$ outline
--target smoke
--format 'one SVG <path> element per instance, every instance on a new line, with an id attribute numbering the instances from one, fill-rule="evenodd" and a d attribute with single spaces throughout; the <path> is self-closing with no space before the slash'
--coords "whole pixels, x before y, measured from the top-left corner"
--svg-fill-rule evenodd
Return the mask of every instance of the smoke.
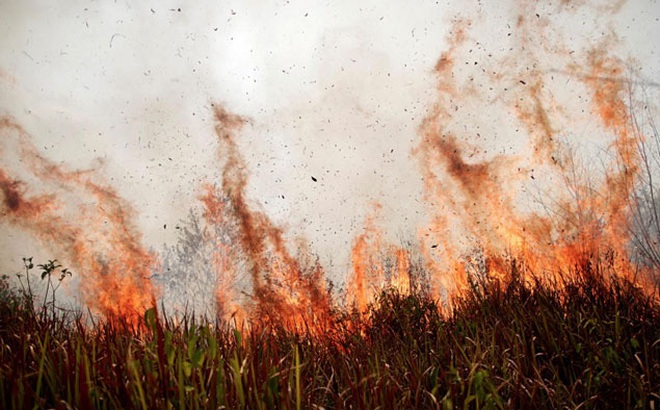
<path id="1" fill-rule="evenodd" d="M 610 171 L 616 161 L 634 165 L 628 138 L 620 125 L 627 112 L 620 87 L 630 69 L 643 83 L 658 77 L 657 47 L 652 41 L 660 16 L 652 1 L 509 2 L 492 5 L 425 2 L 412 6 L 406 2 L 284 2 L 265 6 L 257 2 L 198 2 L 190 6 L 172 1 L 96 3 L 78 1 L 49 5 L 26 1 L 0 4 L 0 37 L 0 108 L 5 119 L 0 167 L 3 195 L 1 253 L 4 272 L 15 271 L 22 256 L 65 257 L 45 252 L 34 236 L 61 244 L 51 249 L 73 259 L 71 240 L 41 234 L 74 218 L 81 206 L 90 218 L 113 219 L 127 229 L 120 242 L 139 254 L 136 262 L 152 268 L 155 260 L 147 250 L 177 243 L 179 222 L 192 209 L 213 219 L 212 208 L 227 194 L 236 210 L 242 256 L 254 261 L 250 275 L 256 294 L 272 261 L 264 248 L 279 254 L 285 270 L 301 272 L 295 249 L 302 240 L 311 254 L 319 255 L 324 276 L 348 287 L 355 267 L 356 254 L 376 258 L 362 244 L 374 243 L 394 254 L 404 240 L 418 242 L 433 272 L 466 270 L 458 261 L 470 250 L 483 245 L 491 258 L 510 247 L 537 252 L 542 241 L 554 241 L 559 219 L 546 216 L 532 194 L 565 185 L 567 171 L 577 158 L 599 158 Z M 574 184 L 574 192 L 596 191 L 610 198 L 623 198 L 630 189 L 629 175 L 611 172 L 586 184 Z M 612 201 L 596 211 L 617 221 L 625 217 L 625 204 Z M 440 274 L 431 279 L 437 289 L 461 286 L 461 276 Z M 218 250 L 216 271 L 228 271 L 227 261 Z M 79 225 L 60 235 L 86 237 Z M 556 192 L 544 199 L 562 204 L 568 200 Z M 32 220 L 34 214 L 45 216 L 49 228 Z M 107 230 L 101 230 L 88 240 L 102 242 Z M 228 307 L 239 296 L 224 292 Z M 107 203 L 100 217 L 91 209 Z M 402 254 L 397 260 L 405 267 L 409 257 Z M 148 276 L 144 270 L 137 270 L 135 280 Z M 385 282 L 393 273 L 375 275 Z"/>

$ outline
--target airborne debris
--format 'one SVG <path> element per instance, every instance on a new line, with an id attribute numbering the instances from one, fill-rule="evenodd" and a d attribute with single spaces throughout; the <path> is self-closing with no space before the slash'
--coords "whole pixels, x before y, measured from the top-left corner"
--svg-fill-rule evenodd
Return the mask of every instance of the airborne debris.
<path id="1" fill-rule="evenodd" d="M 317 182 L 317 178 L 316 178 L 313 176 L 311 176 L 312 181 Z"/>

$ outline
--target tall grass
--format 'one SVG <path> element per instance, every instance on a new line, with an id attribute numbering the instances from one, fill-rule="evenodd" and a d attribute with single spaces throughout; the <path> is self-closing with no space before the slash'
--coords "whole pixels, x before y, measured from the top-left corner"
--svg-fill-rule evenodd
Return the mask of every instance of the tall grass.
<path id="1" fill-rule="evenodd" d="M 584 265 L 565 275 L 562 283 L 549 284 L 524 275 L 514 263 L 507 281 L 476 281 L 467 292 L 453 299 L 451 312 L 423 294 L 405 295 L 392 290 L 383 291 L 364 316 L 352 311 L 338 311 L 322 332 L 291 331 L 271 324 L 252 323 L 249 332 L 240 326 L 187 316 L 177 321 L 151 308 L 138 325 L 110 319 L 89 327 L 80 314 L 50 315 L 29 314 L 35 308 L 27 298 L 7 291 L 5 282 L 0 290 L 0 404 L 2 408 L 173 408 L 247 408 L 251 409 L 354 408 L 660 408 L 660 307 L 657 300 L 643 293 L 632 282 L 607 276 L 598 266 Z"/>

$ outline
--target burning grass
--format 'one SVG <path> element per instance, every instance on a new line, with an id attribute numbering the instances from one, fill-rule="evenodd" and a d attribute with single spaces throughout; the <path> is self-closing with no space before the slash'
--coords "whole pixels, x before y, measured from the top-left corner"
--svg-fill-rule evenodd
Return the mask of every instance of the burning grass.
<path id="1" fill-rule="evenodd" d="M 244 129 L 260 122 L 212 102 L 208 111 L 215 136 L 219 179 L 210 175 L 200 188 L 201 217 L 183 228 L 179 243 L 165 251 L 163 261 L 143 245 L 135 210 L 103 176 L 102 167 L 76 171 L 43 155 L 26 128 L 11 116 L 0 116 L 0 220 L 32 235 L 80 275 L 79 293 L 96 322 L 78 313 L 58 314 L 51 272 L 67 276 L 56 261 L 49 261 L 45 297 L 36 302 L 29 285 L 18 296 L 1 283 L 0 300 L 0 403 L 7 408 L 197 408 L 538 408 L 653 408 L 660 405 L 659 209 L 660 135 L 656 126 L 657 104 L 638 98 L 636 75 L 627 78 L 624 60 L 612 51 L 617 42 L 616 33 L 580 51 L 560 34 L 565 20 L 595 7 L 588 4 L 558 6 L 554 16 L 523 0 L 512 11 L 506 37 L 481 42 L 477 33 L 488 31 L 488 20 L 453 19 L 443 51 L 433 69 L 437 98 L 417 127 L 419 136 L 409 158 L 419 164 L 425 224 L 408 228 L 416 235 L 409 246 L 397 247 L 387 240 L 387 223 L 376 205 L 352 240 L 349 272 L 343 272 L 346 294 L 329 290 L 330 271 L 316 260 L 307 238 L 291 238 L 286 227 L 273 222 L 259 200 L 249 198 L 251 164 L 240 148 Z M 214 317 L 168 314 L 178 293 Z M 596 157 L 591 150 L 573 151 L 581 139 L 595 140 Z M 529 190 L 538 190 L 541 201 L 532 201 Z M 578 134 L 584 123 L 590 135 Z M 594 19 L 598 31 L 607 24 Z M 347 303 L 335 303 L 341 293 Z"/>
<path id="2" fill-rule="evenodd" d="M 452 308 L 422 293 L 404 294 L 395 290 L 383 291 L 362 315 L 358 310 L 335 310 L 323 331 L 294 330 L 268 321 L 251 323 L 249 331 L 240 325 L 189 316 L 176 320 L 150 308 L 137 325 L 123 320 L 106 320 L 87 327 L 81 315 L 37 314 L 31 301 L 3 289 L 0 313 L 0 402 L 4 408 L 349 408 L 652 408 L 660 403 L 660 305 L 630 281 L 608 271 L 599 264 L 586 264 L 560 276 L 562 283 L 535 280 L 518 263 L 511 262 L 506 280 L 474 280 L 464 294 L 452 298 Z"/>

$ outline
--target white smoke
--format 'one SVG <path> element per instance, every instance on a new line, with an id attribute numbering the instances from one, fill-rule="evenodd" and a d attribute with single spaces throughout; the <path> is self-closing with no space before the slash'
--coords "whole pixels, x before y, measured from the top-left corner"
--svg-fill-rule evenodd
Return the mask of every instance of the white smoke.
<path id="1" fill-rule="evenodd" d="M 265 208 L 277 224 L 287 227 L 290 236 L 304 236 L 335 273 L 346 273 L 351 242 L 375 200 L 383 205 L 381 216 L 391 239 L 413 236 L 425 217 L 418 166 L 410 151 L 418 141 L 417 129 L 436 98 L 433 68 L 442 51 L 452 19 L 459 16 L 473 20 L 472 41 L 495 53 L 507 54 L 506 43 L 495 40 L 514 30 L 519 14 L 530 10 L 552 16 L 561 6 L 550 1 L 531 8 L 515 6 L 519 2 L 466 5 L 464 1 L 342 1 L 338 2 L 302 1 L 233 1 L 47 2 L 34 0 L 0 2 L 0 112 L 14 117 L 32 134 L 43 155 L 76 169 L 94 167 L 136 207 L 145 242 L 156 248 L 176 239 L 176 224 L 197 202 L 200 184 L 205 181 L 218 182 L 219 175 L 210 104 L 215 101 L 252 121 L 240 137 L 241 149 L 250 166 L 250 194 L 255 206 Z M 580 1 L 570 19 L 553 22 L 552 32 L 575 44 L 576 50 L 614 30 L 619 35 L 622 59 L 634 58 L 643 78 L 658 78 L 660 62 L 655 37 L 660 28 L 658 4 L 652 0 L 627 2 L 618 8 L 601 1 L 587 8 Z M 1 224 L 2 271 L 19 269 L 21 257 L 37 251 L 26 236 Z M 499 140 L 481 143 L 506 144 Z"/>

